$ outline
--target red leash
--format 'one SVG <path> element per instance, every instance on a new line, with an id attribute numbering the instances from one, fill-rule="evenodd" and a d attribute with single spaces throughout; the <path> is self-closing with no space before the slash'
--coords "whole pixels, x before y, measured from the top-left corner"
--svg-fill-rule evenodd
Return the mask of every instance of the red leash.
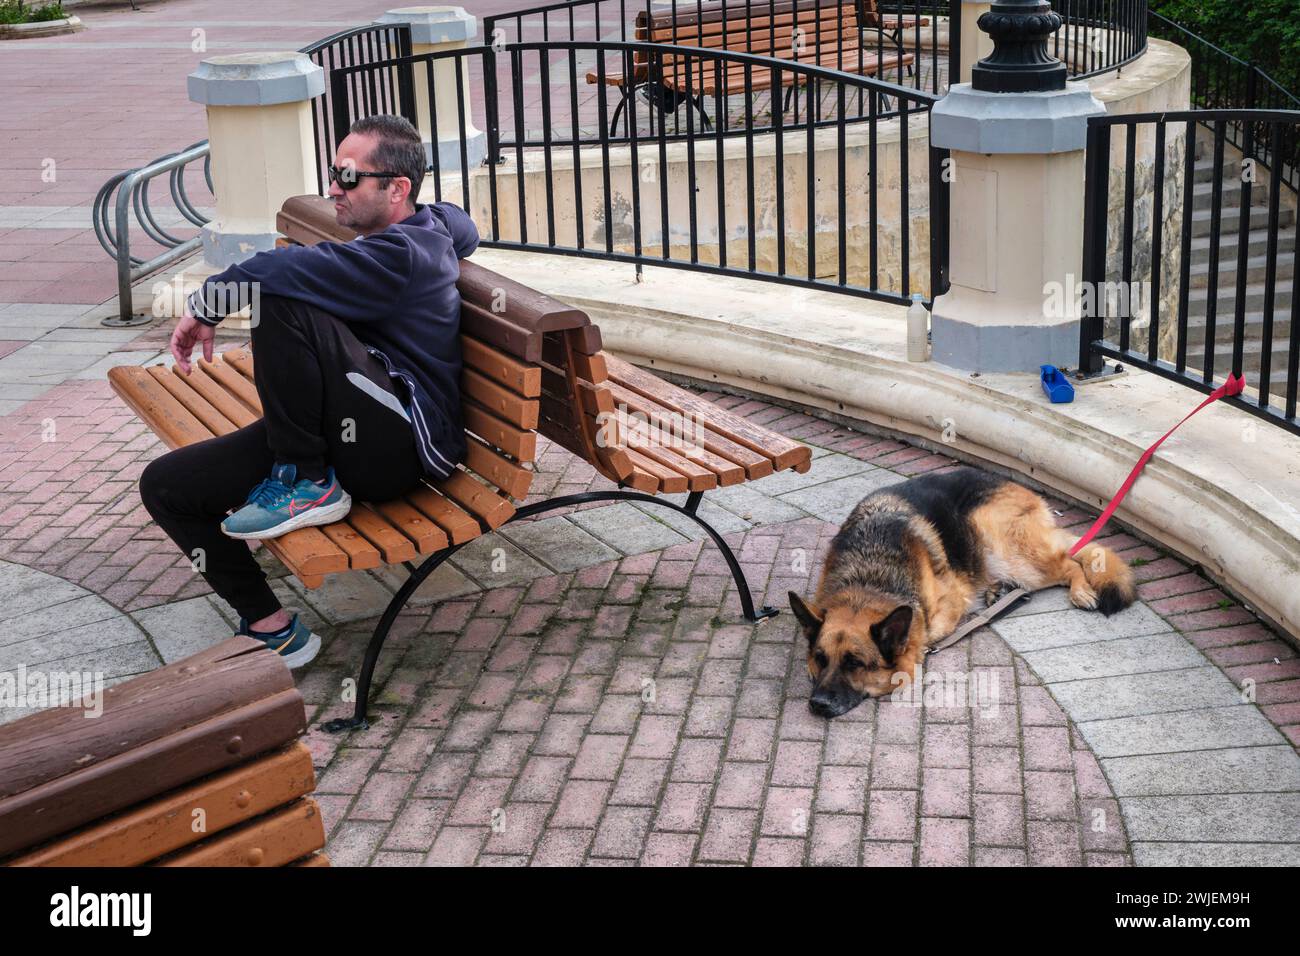
<path id="1" fill-rule="evenodd" d="M 1148 462 L 1160 445 L 1180 426 L 1202 409 L 1226 396 L 1236 396 L 1244 390 L 1245 382 L 1241 376 L 1230 375 L 1225 383 L 1216 389 L 1200 404 L 1145 451 L 1116 494 L 1096 521 L 1071 549 L 1070 554 L 1075 555 L 1102 530 L 1125 497 Z"/>

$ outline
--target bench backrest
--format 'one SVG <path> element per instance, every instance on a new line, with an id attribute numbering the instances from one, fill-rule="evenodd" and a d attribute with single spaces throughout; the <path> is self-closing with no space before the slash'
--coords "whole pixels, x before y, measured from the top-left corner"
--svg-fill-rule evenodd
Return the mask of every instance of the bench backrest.
<path id="1" fill-rule="evenodd" d="M 462 408 L 469 452 L 463 467 L 509 498 L 522 499 L 530 486 L 538 432 L 593 464 L 614 481 L 627 477 L 633 469 L 625 454 L 600 439 L 601 412 L 613 412 L 599 330 L 583 312 L 467 260 L 462 262 L 458 286 L 461 296 Z M 330 200 L 306 195 L 286 201 L 277 219 L 280 232 L 290 241 L 306 244 L 322 241 L 350 241 L 357 233 L 337 223 Z M 463 506 L 474 505 L 472 478 L 456 476 L 436 485 Z M 497 504 L 480 492 L 475 512 L 489 528 L 500 526 Z"/>
<path id="2" fill-rule="evenodd" d="M 639 13 L 636 22 L 636 38 L 640 41 L 743 52 L 789 60 L 816 59 L 818 53 L 839 47 L 857 47 L 860 29 L 878 29 L 881 21 L 874 0 L 852 0 L 817 3 L 812 0 L 775 0 L 771 3 L 754 2 L 741 5 L 732 0 L 715 0 L 698 6 L 686 5 L 676 11 Z"/>

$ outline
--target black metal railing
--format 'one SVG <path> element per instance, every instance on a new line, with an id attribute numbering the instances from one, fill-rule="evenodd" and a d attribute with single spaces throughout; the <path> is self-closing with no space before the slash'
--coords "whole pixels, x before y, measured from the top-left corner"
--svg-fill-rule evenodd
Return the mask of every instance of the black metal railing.
<path id="1" fill-rule="evenodd" d="M 1286 90 L 1260 68 L 1227 52 L 1164 16 L 1151 12 L 1150 17 L 1150 35 L 1179 45 L 1188 52 L 1192 63 L 1191 104 L 1193 108 L 1207 110 L 1300 110 L 1300 97 Z M 1300 190 L 1300 152 L 1293 143 L 1291 151 L 1279 157 L 1272 156 L 1270 138 L 1259 129 L 1251 133 L 1252 157 L 1276 172 L 1292 190 Z M 1245 146 L 1247 129 L 1233 121 L 1225 130 L 1226 142 L 1240 151 Z"/>
<path id="2" fill-rule="evenodd" d="M 949 65 L 946 30 L 940 20 L 961 7 L 958 0 L 689 0 L 668 5 L 642 0 L 574 0 L 484 18 L 484 42 L 498 47 L 523 42 L 572 43 L 571 53 L 556 45 L 548 71 L 550 81 L 588 89 L 599 80 L 610 87 L 606 95 L 614 98 L 615 108 L 606 136 L 613 142 L 625 141 L 635 133 L 645 139 L 657 137 L 650 112 L 643 110 L 644 126 L 636 132 L 626 119 L 626 101 L 636 94 L 663 116 L 670 139 L 685 137 L 683 122 L 694 105 L 650 75 L 645 62 L 634 57 L 633 72 L 609 69 L 601 80 L 585 57 L 589 44 L 605 42 L 643 42 L 768 56 L 891 82 L 938 95 L 948 88 Z M 787 108 L 793 95 L 786 91 L 780 104 L 771 103 L 771 91 L 759 90 L 747 101 L 742 90 L 733 90 L 723 99 L 728 126 L 738 129 L 747 115 L 761 120 L 775 109 Z M 855 100 L 849 107 L 849 120 L 865 116 L 865 102 Z M 594 146 L 602 140 L 594 128 L 580 128 L 579 135 Z M 532 130 L 542 121 L 535 108 L 526 117 L 525 130 Z M 507 82 L 509 64 L 499 59 L 499 83 Z"/>
<path id="3" fill-rule="evenodd" d="M 1049 46 L 1053 55 L 1065 63 L 1071 80 L 1083 79 L 1121 68 L 1146 53 L 1148 0 L 1052 0 L 1051 6 L 1062 18 L 1062 26 L 1052 37 Z"/>
<path id="4" fill-rule="evenodd" d="M 1274 181 L 1266 189 L 1246 164 L 1225 161 L 1225 145 L 1232 129 L 1241 129 L 1244 156 L 1252 155 L 1255 136 L 1266 136 L 1271 155 L 1287 155 L 1300 135 L 1300 111 L 1194 111 L 1091 117 L 1088 128 L 1083 281 L 1079 288 L 1089 301 L 1081 306 L 1080 370 L 1096 374 L 1106 355 L 1207 392 L 1231 373 L 1244 377 L 1248 389 L 1230 402 L 1300 434 L 1296 416 L 1300 337 L 1296 330 L 1298 312 L 1294 286 L 1297 220 L 1294 204 L 1283 204 L 1283 192 Z M 1111 177 L 1123 179 L 1118 206 L 1112 200 Z M 1198 166 L 1198 154 L 1211 158 Z"/>
<path id="5" fill-rule="evenodd" d="M 446 191 L 476 218 L 488 246 L 674 267 L 823 288 L 894 302 L 906 302 L 914 292 L 930 299 L 947 288 L 947 151 L 931 148 L 925 135 L 934 94 L 860 75 L 739 52 L 623 42 L 550 41 L 467 48 L 335 70 L 332 80 L 336 127 L 343 128 L 366 114 L 372 103 L 353 92 L 366 87 L 368 73 L 402 67 L 432 85 L 439 61 L 455 61 L 454 75 L 482 70 L 483 100 L 460 97 L 456 123 L 462 147 L 472 126 L 486 130 L 491 157 L 485 170 L 444 170 L 435 149 L 432 176 L 436 200 Z M 693 106 L 673 131 L 660 119 L 643 128 L 641 115 L 653 108 L 636 97 L 618 102 L 603 79 L 616 70 L 629 75 L 638 63 Z M 767 89 L 778 104 L 790 90 L 790 108 L 755 117 L 753 93 Z M 621 102 L 634 137 L 610 136 L 613 113 Z M 579 97 L 577 63 L 586 63 L 597 80 Z M 747 109 L 731 118 L 725 102 L 730 90 L 739 90 Z M 527 101 L 541 120 L 538 129 L 526 128 Z M 420 125 L 438 128 L 432 99 Z"/>
<path id="6" fill-rule="evenodd" d="M 411 55 L 410 29 L 407 24 L 372 25 L 348 29 L 322 39 L 299 50 L 324 70 L 326 81 L 325 94 L 311 101 L 316 174 L 319 192 L 323 195 L 328 181 L 326 172 L 334 147 L 343 136 L 333 126 L 334 109 L 331 76 L 335 70 L 383 61 L 393 61 Z M 367 113 L 390 113 L 409 116 L 414 111 L 414 96 L 410 71 L 401 67 L 368 71 L 364 87 L 351 92 L 371 105 Z"/>

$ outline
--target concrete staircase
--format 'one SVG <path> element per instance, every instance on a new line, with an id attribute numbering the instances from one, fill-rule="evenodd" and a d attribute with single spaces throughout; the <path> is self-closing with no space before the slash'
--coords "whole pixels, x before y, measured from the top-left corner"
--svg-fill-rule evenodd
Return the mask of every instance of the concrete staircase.
<path id="1" fill-rule="evenodd" d="M 1220 379 L 1231 370 L 1234 328 L 1238 299 L 1241 172 L 1240 158 L 1225 156 L 1219 221 L 1214 360 L 1215 378 Z M 1187 357 L 1189 370 L 1201 370 L 1206 340 L 1209 292 L 1214 173 L 1211 147 L 1199 141 L 1194 171 L 1192 232 L 1188 297 Z M 1243 372 L 1250 388 L 1258 387 L 1263 350 L 1268 239 L 1268 209 L 1270 185 L 1256 181 L 1251 188 L 1245 274 Z M 1291 313 L 1296 275 L 1296 217 L 1288 187 L 1284 186 L 1279 202 L 1276 271 L 1273 287 L 1271 364 L 1269 382 L 1270 404 L 1277 405 L 1285 393 L 1292 328 Z"/>

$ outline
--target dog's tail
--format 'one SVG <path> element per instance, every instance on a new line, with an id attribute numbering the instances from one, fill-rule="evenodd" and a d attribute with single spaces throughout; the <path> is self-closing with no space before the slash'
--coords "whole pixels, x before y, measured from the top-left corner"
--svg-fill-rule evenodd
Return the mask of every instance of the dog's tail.
<path id="1" fill-rule="evenodd" d="M 1097 544 L 1088 544 L 1074 556 L 1081 566 L 1086 580 L 1097 596 L 1097 610 L 1108 616 L 1129 607 L 1136 599 L 1136 586 L 1132 571 L 1126 562 L 1109 549 Z"/>

